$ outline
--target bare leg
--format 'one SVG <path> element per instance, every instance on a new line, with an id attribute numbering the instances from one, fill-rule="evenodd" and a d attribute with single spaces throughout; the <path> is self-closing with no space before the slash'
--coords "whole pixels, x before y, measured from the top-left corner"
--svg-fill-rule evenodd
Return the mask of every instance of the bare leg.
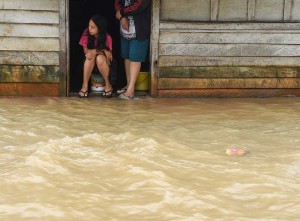
<path id="1" fill-rule="evenodd" d="M 108 65 L 106 57 L 103 55 L 98 55 L 96 58 L 96 63 L 98 68 L 104 79 L 105 83 L 105 91 L 111 91 L 113 89 L 111 83 L 109 79 L 109 65 Z"/>
<path id="2" fill-rule="evenodd" d="M 130 77 L 129 84 L 127 90 L 124 94 L 124 95 L 128 96 L 132 96 L 134 95 L 135 85 L 137 79 L 141 68 L 141 62 L 134 62 L 130 61 L 130 66 L 129 64 L 130 70 Z"/>
<path id="3" fill-rule="evenodd" d="M 124 64 L 125 62 L 125 70 L 126 74 L 127 84 L 124 88 L 128 88 L 130 81 L 130 60 L 129 59 L 125 59 Z"/>
<path id="4" fill-rule="evenodd" d="M 81 91 L 85 92 L 88 90 L 88 84 L 90 77 L 95 65 L 95 59 L 91 59 L 91 60 L 86 59 L 84 63 L 83 74 L 83 82 L 82 86 Z M 80 92 L 80 95 L 84 95 L 82 94 L 84 93 Z"/>

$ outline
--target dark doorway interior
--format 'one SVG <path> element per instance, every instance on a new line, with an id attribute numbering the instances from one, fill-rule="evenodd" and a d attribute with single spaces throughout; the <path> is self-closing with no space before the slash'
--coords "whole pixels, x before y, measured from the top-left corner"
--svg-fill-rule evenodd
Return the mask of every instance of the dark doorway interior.
<path id="1" fill-rule="evenodd" d="M 82 48 L 79 44 L 80 38 L 84 29 L 88 27 L 89 19 L 95 14 L 100 14 L 106 17 L 108 21 L 108 33 L 112 36 L 113 40 L 113 55 L 115 60 L 116 58 L 118 65 L 118 81 L 116 87 L 118 88 L 124 86 L 126 83 L 126 79 L 124 71 L 124 66 L 122 58 L 120 58 L 120 48 L 119 21 L 115 19 L 114 1 L 108 0 L 71 0 L 69 1 L 70 41 L 70 65 L 69 92 L 77 92 L 80 90 L 82 83 L 82 72 L 83 66 L 84 56 Z M 142 71 L 147 71 L 149 64 L 148 62 L 142 65 Z"/>

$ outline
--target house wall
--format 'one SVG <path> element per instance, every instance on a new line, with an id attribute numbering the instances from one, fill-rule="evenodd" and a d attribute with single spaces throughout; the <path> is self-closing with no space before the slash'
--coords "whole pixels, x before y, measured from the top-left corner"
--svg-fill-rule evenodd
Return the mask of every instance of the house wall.
<path id="1" fill-rule="evenodd" d="M 5 96 L 59 96 L 62 92 L 61 83 L 65 81 L 60 78 L 64 77 L 60 70 L 59 54 L 60 48 L 60 31 L 59 24 L 60 20 L 59 16 L 60 4 L 60 0 L 9 0 L 0 0 L 0 91 L 0 95 Z"/>
<path id="2" fill-rule="evenodd" d="M 295 95 L 300 96 L 300 28 L 300 0 L 191 0 L 187 2 L 179 0 L 160 0 L 159 15 L 158 42 L 157 51 L 158 67 L 156 79 L 157 89 L 157 96 L 192 96 L 215 97 L 235 97 Z"/>

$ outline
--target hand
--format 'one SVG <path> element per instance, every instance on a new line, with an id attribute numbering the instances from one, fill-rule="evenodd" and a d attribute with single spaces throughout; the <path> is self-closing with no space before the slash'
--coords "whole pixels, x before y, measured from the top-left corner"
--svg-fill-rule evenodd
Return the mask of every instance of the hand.
<path id="1" fill-rule="evenodd" d="M 109 66 L 113 58 L 112 53 L 111 51 L 105 50 L 104 51 L 105 55 L 107 59 L 107 64 L 108 62 Z"/>
<path id="2" fill-rule="evenodd" d="M 121 22 L 122 28 L 127 31 L 129 31 L 129 23 L 127 18 L 126 17 L 122 17 Z"/>
<path id="3" fill-rule="evenodd" d="M 88 51 L 85 55 L 86 59 L 91 60 L 95 58 L 96 54 L 96 50 L 88 50 Z"/>

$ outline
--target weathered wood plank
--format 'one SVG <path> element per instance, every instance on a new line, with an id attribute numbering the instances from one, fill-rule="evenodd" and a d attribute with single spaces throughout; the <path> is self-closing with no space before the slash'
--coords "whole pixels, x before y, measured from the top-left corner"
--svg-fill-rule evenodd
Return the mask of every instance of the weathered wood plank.
<path id="1" fill-rule="evenodd" d="M 38 24 L 1 24 L 0 22 L 0 32 L 2 36 L 13 37 L 49 37 L 47 38 L 55 37 L 59 38 L 59 29 L 58 25 L 50 25 L 42 24 L 44 25 Z"/>
<path id="2" fill-rule="evenodd" d="M 252 21 L 255 20 L 255 8 L 256 0 L 248 0 L 248 3 L 247 16 L 248 21 Z"/>
<path id="3" fill-rule="evenodd" d="M 0 22 L 3 23 L 27 23 L 36 24 L 34 23 L 43 24 L 59 24 L 59 16 L 57 12 L 41 11 L 30 11 L 10 10 L 0 10 Z"/>
<path id="4" fill-rule="evenodd" d="M 284 19 L 285 21 L 289 21 L 291 20 L 292 6 L 294 0 L 285 0 L 284 3 Z"/>
<path id="5" fill-rule="evenodd" d="M 194 56 L 218 56 L 216 57 L 222 56 L 226 57 L 231 56 L 245 56 L 249 57 L 260 56 L 272 56 L 276 57 L 281 56 L 300 56 L 300 45 L 281 45 L 247 44 L 188 44 L 159 44 L 159 55 L 178 55 L 187 56 L 185 55 Z"/>
<path id="6" fill-rule="evenodd" d="M 67 73 L 69 69 L 68 58 L 68 48 L 67 42 L 68 40 L 68 30 L 66 20 L 67 22 L 66 13 L 67 10 L 66 5 L 66 0 L 60 0 L 60 10 L 59 14 L 60 22 L 59 27 L 60 31 L 59 36 L 60 34 L 59 43 L 59 60 L 61 76 L 60 81 L 61 82 L 60 87 L 60 95 L 65 97 L 68 93 L 67 88 L 67 79 L 68 75 Z"/>
<path id="7" fill-rule="evenodd" d="M 150 55 L 150 62 L 151 86 L 150 92 L 152 97 L 156 97 L 157 95 L 157 91 L 158 71 L 158 51 L 159 31 L 160 10 L 160 5 L 161 1 L 159 0 L 153 0 L 152 5 L 152 25 L 151 30 L 152 28 L 151 36 Z"/>
<path id="8" fill-rule="evenodd" d="M 158 97 L 193 97 L 214 98 L 218 97 L 223 98 L 231 98 L 260 97 L 272 97 L 295 96 L 300 96 L 300 89 L 200 89 L 194 90 L 189 89 L 191 90 L 159 90 L 158 93 Z"/>
<path id="9" fill-rule="evenodd" d="M 273 22 L 267 23 L 214 23 L 199 23 L 195 22 L 191 23 L 183 22 L 166 22 L 162 21 L 160 24 L 160 29 L 165 30 L 265 30 L 299 30 L 300 28 L 300 23 L 271 23 Z"/>
<path id="10" fill-rule="evenodd" d="M 300 19 L 300 12 L 299 14 L 300 8 L 300 1 L 298 0 L 294 0 L 292 5 L 291 16 L 291 20 L 294 21 L 298 21 L 299 23 Z"/>
<path id="11" fill-rule="evenodd" d="M 281 21 L 283 20 L 284 4 L 284 0 L 256 0 L 256 4 L 255 19 L 257 21 Z"/>
<path id="12" fill-rule="evenodd" d="M 180 66 L 238 66 L 272 66 L 299 67 L 300 65 L 299 61 L 299 57 L 209 57 L 187 56 L 160 56 L 159 61 L 159 67 Z"/>
<path id="13" fill-rule="evenodd" d="M 59 84 L 57 83 L 0 83 L 0 96 L 37 96 L 35 97 L 42 96 L 59 96 Z"/>
<path id="14" fill-rule="evenodd" d="M 186 3 L 185 1 L 179 0 L 171 0 L 173 1 L 165 0 L 161 0 L 160 11 L 161 9 L 161 20 L 173 20 L 180 21 L 178 20 L 193 21 L 209 21 L 210 19 L 210 1 L 206 0 L 200 0 L 194 1 L 191 3 Z"/>
<path id="15" fill-rule="evenodd" d="M 0 50 L 4 50 L 9 51 L 9 50 L 16 51 L 59 51 L 59 39 L 57 38 L 27 38 L 7 37 L 0 37 Z"/>
<path id="16" fill-rule="evenodd" d="M 31 83 L 36 82 L 49 82 L 53 83 L 54 82 L 59 83 L 60 77 L 59 67 L 57 66 L 13 66 L 1 65 L 0 68 L 0 82 L 27 82 Z"/>
<path id="17" fill-rule="evenodd" d="M 3 65 L 59 65 L 59 56 L 58 52 L 26 52 L 6 51 L 1 51 L 0 56 L 0 64 Z"/>
<path id="18" fill-rule="evenodd" d="M 219 0 L 218 20 L 219 21 L 247 21 L 247 11 L 248 5 L 247 0 L 229 0 L 223 1 L 225 0 Z"/>
<path id="19" fill-rule="evenodd" d="M 159 70 L 159 77 L 162 78 L 291 78 L 300 77 L 300 67 L 160 67 Z"/>
<path id="20" fill-rule="evenodd" d="M 29 10 L 35 10 L 54 11 L 58 11 L 59 9 L 58 0 L 44 0 L 40 1 L 34 0 L 9 0 L 10 1 L 6 0 L 0 2 L 0 8 L 5 10 L 10 9 Z"/>
<path id="21" fill-rule="evenodd" d="M 210 20 L 213 21 L 217 21 L 218 19 L 219 4 L 219 0 L 211 0 L 211 15 Z"/>
<path id="22" fill-rule="evenodd" d="M 224 88 L 222 89 L 229 88 L 249 88 L 247 89 L 254 88 L 300 88 L 300 78 L 214 78 L 216 79 L 210 78 L 192 78 L 194 79 L 186 78 L 159 78 L 158 83 L 158 89 L 209 89 Z"/>
<path id="23" fill-rule="evenodd" d="M 218 32 L 211 33 L 209 32 L 203 33 L 199 33 L 183 32 L 185 33 L 174 31 L 161 31 L 160 36 L 159 43 L 174 43 L 178 44 L 182 43 L 191 44 L 203 44 L 208 43 L 213 44 L 220 43 L 218 44 L 239 43 L 257 43 L 262 44 L 260 43 L 269 44 L 300 44 L 300 32 L 298 33 L 251 33 L 232 32 L 228 33 Z"/>

